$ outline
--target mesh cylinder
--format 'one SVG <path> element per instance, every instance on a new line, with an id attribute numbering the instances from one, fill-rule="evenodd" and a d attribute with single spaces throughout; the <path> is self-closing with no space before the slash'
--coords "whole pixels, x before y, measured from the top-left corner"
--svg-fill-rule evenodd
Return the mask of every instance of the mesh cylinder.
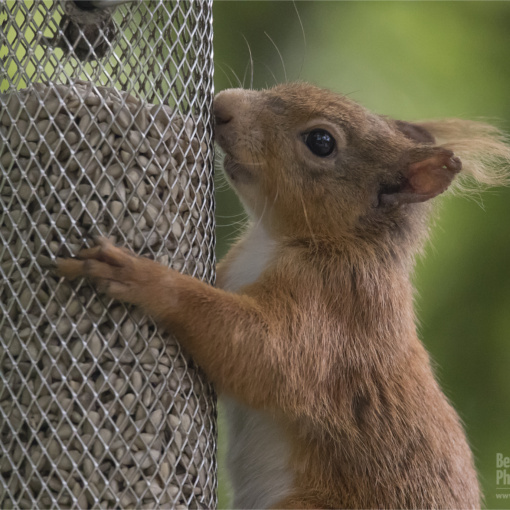
<path id="1" fill-rule="evenodd" d="M 70 284 L 56 276 L 53 265 L 55 257 L 69 256 L 92 244 L 94 236 L 107 236 L 117 244 L 213 284 L 214 275 L 213 160 L 211 112 L 213 88 L 211 1 L 173 2 L 162 0 L 123 3 L 102 1 L 102 9 L 87 1 L 87 11 L 70 1 L 4 1 L 0 6 L 1 38 L 0 109 L 0 508 L 169 508 L 210 508 L 216 506 L 215 401 L 213 390 L 174 339 L 136 309 L 101 296 L 86 280 Z"/>

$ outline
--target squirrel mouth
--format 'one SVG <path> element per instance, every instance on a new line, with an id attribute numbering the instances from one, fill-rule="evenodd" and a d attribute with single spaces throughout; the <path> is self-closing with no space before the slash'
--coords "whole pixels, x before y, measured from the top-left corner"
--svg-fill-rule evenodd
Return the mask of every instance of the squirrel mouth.
<path id="1" fill-rule="evenodd" d="M 227 152 L 230 147 L 236 143 L 236 137 L 233 132 L 230 126 L 226 123 L 220 124 L 216 122 L 214 128 L 214 141 L 220 146 L 223 151 Z"/>
<path id="2" fill-rule="evenodd" d="M 230 154 L 226 152 L 224 159 L 223 166 L 226 174 L 229 179 L 233 184 L 238 183 L 248 183 L 253 182 L 254 178 L 253 172 L 249 169 L 247 165 L 243 165 L 238 161 Z"/>

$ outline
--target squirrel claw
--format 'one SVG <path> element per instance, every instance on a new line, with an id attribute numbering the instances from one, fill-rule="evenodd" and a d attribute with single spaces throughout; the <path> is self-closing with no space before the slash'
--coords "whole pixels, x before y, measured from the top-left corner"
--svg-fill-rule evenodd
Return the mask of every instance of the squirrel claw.
<path id="1" fill-rule="evenodd" d="M 124 301 L 132 302 L 136 300 L 137 294 L 136 264 L 139 260 L 133 253 L 124 248 L 116 247 L 109 239 L 101 237 L 95 240 L 96 246 L 81 250 L 75 258 L 60 258 L 56 260 L 57 274 L 70 280 L 80 277 L 86 277 L 92 279 L 97 285 L 100 291 L 105 293 L 111 297 Z"/>

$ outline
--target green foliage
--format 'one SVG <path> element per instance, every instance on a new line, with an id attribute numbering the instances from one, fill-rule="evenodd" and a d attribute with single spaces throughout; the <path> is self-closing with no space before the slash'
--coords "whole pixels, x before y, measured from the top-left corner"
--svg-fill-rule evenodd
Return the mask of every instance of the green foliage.
<path id="1" fill-rule="evenodd" d="M 254 62 L 254 88 L 266 87 L 278 81 L 302 79 L 349 95 L 374 111 L 407 120 L 445 117 L 486 118 L 509 130 L 510 106 L 508 99 L 510 31 L 510 2 L 288 2 L 216 1 L 215 8 L 216 90 L 239 85 L 232 68 L 246 87 L 250 85 L 250 51 Z M 418 291 L 416 299 L 420 334 L 437 366 L 436 371 L 442 386 L 463 419 L 475 456 L 488 508 L 509 508 L 510 500 L 497 499 L 496 476 L 496 452 L 510 457 L 510 272 L 508 264 L 510 257 L 510 190 L 496 189 L 481 194 L 476 200 L 458 196 L 441 199 L 440 213 L 432 229 L 432 238 L 425 255 L 418 263 L 415 280 Z M 223 255 L 239 227 L 240 204 L 231 192 L 221 191 L 218 195 L 218 256 Z M 224 487 L 220 491 L 220 507 L 228 506 Z"/>

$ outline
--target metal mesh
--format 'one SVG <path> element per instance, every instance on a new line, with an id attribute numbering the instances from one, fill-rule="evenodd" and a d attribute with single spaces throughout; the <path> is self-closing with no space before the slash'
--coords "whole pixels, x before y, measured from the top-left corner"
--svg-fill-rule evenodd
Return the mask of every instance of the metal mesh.
<path id="1" fill-rule="evenodd" d="M 160 333 L 151 320 L 137 310 L 102 297 L 86 282 L 71 285 L 55 276 L 51 263 L 56 256 L 68 256 L 91 243 L 93 236 L 103 235 L 174 268 L 210 282 L 214 279 L 214 241 L 211 120 L 212 88 L 212 0 L 200 2 L 159 0 L 127 3 L 114 8 L 81 11 L 74 2 L 53 0 L 9 1 L 0 2 L 1 41 L 0 98 L 0 394 L 0 508 L 158 508 L 210 508 L 216 506 L 215 405 L 213 391 L 173 339 Z"/>

